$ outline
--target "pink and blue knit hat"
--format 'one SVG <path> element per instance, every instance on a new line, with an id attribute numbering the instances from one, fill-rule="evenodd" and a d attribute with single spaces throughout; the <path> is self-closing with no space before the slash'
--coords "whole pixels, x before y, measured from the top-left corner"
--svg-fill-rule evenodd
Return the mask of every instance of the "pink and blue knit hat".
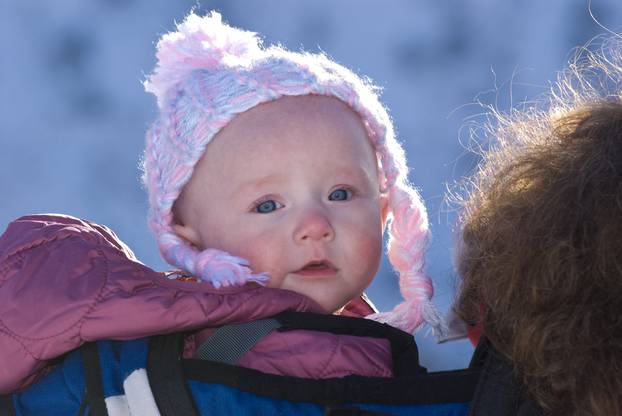
<path id="1" fill-rule="evenodd" d="M 211 139 L 238 114 L 258 105 L 281 97 L 313 94 L 334 97 L 349 105 L 362 119 L 381 166 L 380 183 L 389 196 L 390 219 L 388 247 L 388 258 L 399 275 L 400 287 L 404 300 L 390 312 L 375 314 L 369 317 L 412 332 L 428 321 L 437 333 L 442 332 L 442 319 L 431 301 L 433 290 L 431 281 L 423 269 L 428 236 L 428 224 L 426 211 L 418 193 L 408 182 L 404 150 L 395 138 L 392 122 L 386 110 L 379 100 L 374 86 L 322 54 L 290 52 L 277 45 L 264 48 L 255 33 L 238 29 L 224 24 L 219 13 L 213 12 L 204 18 L 192 13 L 172 32 L 164 35 L 157 44 L 157 66 L 145 83 L 146 90 L 157 96 L 159 116 L 149 129 L 144 157 L 144 181 L 149 193 L 149 224 L 156 236 L 161 254 L 168 263 L 218 287 L 245 283 L 249 281 L 264 282 L 268 276 L 251 272 L 245 260 L 216 249 L 195 250 L 172 231 L 173 206 Z"/>

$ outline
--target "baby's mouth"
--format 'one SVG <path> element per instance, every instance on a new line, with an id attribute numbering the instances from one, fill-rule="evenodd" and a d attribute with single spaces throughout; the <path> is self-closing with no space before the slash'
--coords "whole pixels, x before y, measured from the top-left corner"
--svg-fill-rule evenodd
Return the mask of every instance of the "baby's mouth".
<path id="1" fill-rule="evenodd" d="M 305 276 L 328 276 L 336 274 L 338 270 L 333 264 L 326 260 L 319 261 L 312 261 L 307 263 L 300 269 L 294 273 Z"/>

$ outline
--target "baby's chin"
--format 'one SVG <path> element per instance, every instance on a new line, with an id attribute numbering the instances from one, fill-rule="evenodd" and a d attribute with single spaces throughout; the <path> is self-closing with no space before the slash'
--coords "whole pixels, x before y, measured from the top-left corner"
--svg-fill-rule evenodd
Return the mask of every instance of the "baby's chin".
<path id="1" fill-rule="evenodd" d="M 337 315 L 341 313 L 347 303 L 339 302 L 336 307 L 335 302 L 331 302 L 325 298 L 323 299 L 317 299 L 312 296 L 308 296 L 313 300 L 323 309 L 325 313 Z"/>
<path id="2" fill-rule="evenodd" d="M 333 292 L 338 289 L 332 286 L 328 281 L 322 282 L 320 281 L 314 282 L 310 279 L 301 278 L 300 276 L 275 272 L 270 274 L 270 278 L 265 285 L 266 287 L 291 291 L 304 296 L 310 299 L 320 306 L 323 311 L 328 314 L 339 314 L 351 299 L 343 299 L 346 295 L 339 298 L 335 297 Z M 328 289 L 332 292 L 327 292 Z"/>

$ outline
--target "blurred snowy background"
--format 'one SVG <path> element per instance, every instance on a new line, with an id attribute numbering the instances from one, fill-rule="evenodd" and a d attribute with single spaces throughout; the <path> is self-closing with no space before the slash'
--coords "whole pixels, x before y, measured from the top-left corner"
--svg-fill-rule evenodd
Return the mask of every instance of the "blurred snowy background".
<path id="1" fill-rule="evenodd" d="M 590 16 L 587 0 L 385 0 L 319 0 L 309 1 L 273 0 L 202 0 L 199 4 L 192 0 L 0 0 L 0 233 L 10 220 L 27 213 L 62 212 L 107 224 L 125 240 L 143 262 L 159 270 L 167 269 L 145 224 L 146 196 L 140 185 L 138 165 L 147 124 L 155 117 L 155 99 L 144 92 L 141 83 L 154 66 L 154 43 L 160 35 L 171 30 L 193 6 L 200 12 L 218 9 L 229 23 L 260 33 L 267 44 L 279 42 L 291 49 L 323 50 L 339 62 L 371 78 L 384 89 L 383 98 L 395 120 L 399 136 L 407 148 L 412 180 L 420 189 L 428 208 L 433 236 L 427 266 L 436 283 L 435 302 L 446 312 L 453 298 L 457 280 L 452 264 L 452 225 L 457 215 L 444 202 L 445 187 L 469 172 L 478 160 L 459 143 L 467 141 L 460 127 L 482 109 L 473 103 L 479 99 L 503 110 L 541 94 L 569 56 L 570 50 L 604 31 Z M 424 330 L 417 335 L 422 363 L 432 370 L 459 368 L 467 365 L 472 349 L 466 340 L 438 345 Z M 369 294 L 381 309 L 389 309 L 400 299 L 396 281 L 386 260 Z M 604 25 L 613 31 L 622 29 L 622 2 L 618 0 L 592 0 L 592 13 Z"/>

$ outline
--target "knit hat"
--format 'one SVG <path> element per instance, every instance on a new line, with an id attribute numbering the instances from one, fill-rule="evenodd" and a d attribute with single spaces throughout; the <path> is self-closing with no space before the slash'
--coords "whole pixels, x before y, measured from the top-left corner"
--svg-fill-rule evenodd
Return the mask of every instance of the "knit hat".
<path id="1" fill-rule="evenodd" d="M 244 283 L 249 281 L 266 282 L 268 275 L 251 273 L 247 261 L 216 249 L 195 250 L 172 231 L 173 204 L 192 175 L 195 166 L 213 137 L 238 114 L 263 103 L 283 97 L 313 94 L 334 97 L 349 105 L 361 118 L 381 166 L 380 178 L 381 190 L 388 193 L 390 214 L 388 258 L 399 275 L 400 287 L 404 300 L 390 312 L 371 315 L 371 319 L 385 322 L 412 333 L 426 320 L 437 332 L 443 329 L 442 319 L 430 300 L 433 293 L 432 282 L 423 270 L 428 234 L 427 214 L 417 191 L 408 184 L 404 150 L 395 138 L 391 119 L 378 98 L 375 87 L 346 68 L 332 61 L 323 54 L 290 52 L 279 46 L 263 47 L 256 34 L 228 26 L 215 11 L 204 17 L 192 13 L 177 27 L 177 31 L 166 34 L 157 42 L 157 66 L 145 83 L 145 89 L 157 97 L 159 115 L 147 132 L 143 180 L 149 194 L 149 224 L 156 237 L 161 254 L 168 263 L 218 287 Z"/>

